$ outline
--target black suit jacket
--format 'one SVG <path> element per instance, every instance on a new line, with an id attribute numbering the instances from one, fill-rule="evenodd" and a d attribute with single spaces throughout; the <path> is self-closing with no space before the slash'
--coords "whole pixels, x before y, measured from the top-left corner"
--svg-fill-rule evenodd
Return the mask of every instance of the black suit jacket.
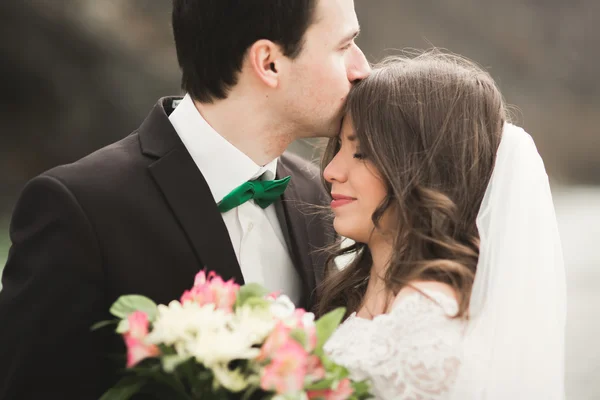
<path id="1" fill-rule="evenodd" d="M 143 294 L 162 304 L 177 298 L 192 285 L 195 274 L 204 267 L 243 285 L 243 278 L 224 223 L 205 180 L 168 120 L 172 98 L 162 98 L 138 130 L 125 138 L 74 163 L 57 167 L 31 180 L 24 189 L 14 211 L 10 231 L 12 245 L 2 279 L 3 288 L 0 295 L 0 400 L 49 398 L 76 399 L 96 399 L 118 379 L 118 370 L 124 367 L 122 359 L 114 360 L 110 356 L 125 353 L 122 341 L 110 328 L 94 332 L 89 329 L 96 322 L 111 318 L 107 309 L 122 294 Z M 302 279 L 304 294 L 301 306 L 309 308 L 313 305 L 316 285 L 323 276 L 324 256 L 315 250 L 327 244 L 331 237 L 329 225 L 309 205 L 326 203 L 327 195 L 321 187 L 317 169 L 298 157 L 284 153 L 278 164 L 277 177 L 293 176 L 281 202 L 274 203 L 294 264 Z"/>

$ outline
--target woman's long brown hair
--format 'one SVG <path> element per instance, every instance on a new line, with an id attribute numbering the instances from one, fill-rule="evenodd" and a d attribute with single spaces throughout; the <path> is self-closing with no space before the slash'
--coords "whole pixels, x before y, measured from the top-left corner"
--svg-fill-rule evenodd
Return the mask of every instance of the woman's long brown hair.
<path id="1" fill-rule="evenodd" d="M 353 87 L 347 100 L 346 116 L 351 118 L 361 149 L 367 161 L 379 172 L 387 187 L 387 196 L 372 217 L 376 228 L 383 213 L 391 207 L 396 229 L 393 240 L 394 252 L 383 278 L 389 293 L 395 294 L 415 281 L 439 281 L 454 287 L 459 299 L 459 310 L 456 317 L 466 317 L 479 253 L 476 218 L 492 172 L 506 114 L 506 109 L 502 96 L 490 75 L 475 64 L 461 57 L 433 51 L 410 58 L 395 57 L 388 59 L 374 69 L 370 76 Z M 334 250 L 328 260 L 326 278 L 320 288 L 319 315 L 337 307 L 346 307 L 347 315 L 360 307 L 366 290 L 372 261 L 368 246 L 357 242 L 352 248 Z M 357 252 L 354 262 L 339 271 L 333 260 L 344 252 Z M 329 140 L 322 162 L 323 169 L 338 152 L 338 139 Z"/>

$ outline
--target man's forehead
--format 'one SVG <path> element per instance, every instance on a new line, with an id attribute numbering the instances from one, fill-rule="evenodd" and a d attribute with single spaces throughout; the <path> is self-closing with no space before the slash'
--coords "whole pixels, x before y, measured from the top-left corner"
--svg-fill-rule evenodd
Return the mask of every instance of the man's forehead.
<path id="1" fill-rule="evenodd" d="M 354 7 L 354 0 L 318 0 L 313 23 L 315 25 L 324 25 L 329 30 L 343 32 L 342 34 L 346 33 L 351 30 L 358 30 L 359 26 L 358 21 Z"/>

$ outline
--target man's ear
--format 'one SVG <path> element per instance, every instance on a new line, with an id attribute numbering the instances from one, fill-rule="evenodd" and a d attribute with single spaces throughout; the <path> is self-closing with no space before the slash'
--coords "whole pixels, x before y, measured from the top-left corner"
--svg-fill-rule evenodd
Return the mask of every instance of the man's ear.
<path id="1" fill-rule="evenodd" d="M 254 43 L 249 49 L 247 55 L 247 62 L 256 77 L 265 84 L 272 88 L 276 88 L 279 84 L 280 80 L 280 72 L 283 60 L 285 57 L 281 51 L 280 46 L 269 40 L 261 39 Z"/>

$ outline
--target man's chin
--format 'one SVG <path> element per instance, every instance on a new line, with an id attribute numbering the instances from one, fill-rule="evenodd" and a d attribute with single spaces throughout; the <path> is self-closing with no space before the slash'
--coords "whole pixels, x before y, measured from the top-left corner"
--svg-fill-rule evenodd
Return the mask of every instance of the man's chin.
<path id="1" fill-rule="evenodd" d="M 343 119 L 341 118 L 337 118 L 330 121 L 326 124 L 307 126 L 307 129 L 299 134 L 299 138 L 303 138 L 307 139 L 314 138 L 332 138 L 338 136 L 341 130 Z"/>
<path id="2" fill-rule="evenodd" d="M 328 128 L 316 129 L 307 134 L 302 138 L 308 139 L 321 138 L 328 139 L 336 137 L 339 133 L 340 131 L 339 126 L 332 126 Z"/>
<path id="3" fill-rule="evenodd" d="M 339 135 L 341 131 L 342 127 L 343 120 L 344 119 L 340 118 L 333 121 L 332 122 L 326 131 L 324 132 L 323 137 L 331 138 Z"/>

